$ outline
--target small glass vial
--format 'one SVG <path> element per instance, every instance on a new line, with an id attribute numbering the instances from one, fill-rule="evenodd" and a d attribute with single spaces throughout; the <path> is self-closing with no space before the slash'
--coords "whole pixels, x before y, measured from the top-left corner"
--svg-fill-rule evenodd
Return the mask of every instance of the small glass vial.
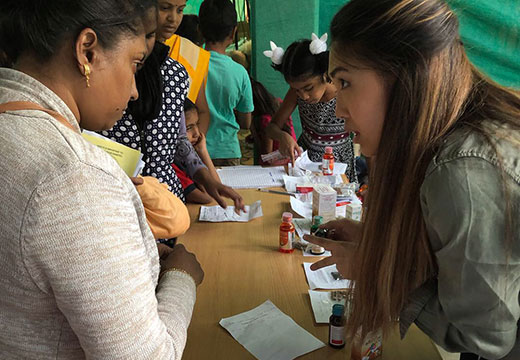
<path id="1" fill-rule="evenodd" d="M 279 251 L 285 253 L 291 253 L 294 251 L 293 244 L 295 232 L 295 228 L 292 223 L 292 219 L 293 215 L 289 212 L 284 212 L 282 215 L 282 222 L 279 229 Z"/>
<path id="2" fill-rule="evenodd" d="M 332 314 L 329 319 L 329 346 L 336 348 L 343 348 L 345 345 L 345 327 L 346 319 L 344 313 L 344 305 L 340 304 L 334 304 L 332 310 Z"/>
<path id="3" fill-rule="evenodd" d="M 319 215 L 315 215 L 313 218 L 313 223 L 310 229 L 310 234 L 313 235 L 315 234 L 319 227 L 323 222 L 323 217 Z"/>
<path id="4" fill-rule="evenodd" d="M 333 148 L 329 146 L 325 147 L 325 152 L 323 156 L 322 163 L 322 171 L 323 175 L 333 175 L 334 165 L 334 161 Z"/>

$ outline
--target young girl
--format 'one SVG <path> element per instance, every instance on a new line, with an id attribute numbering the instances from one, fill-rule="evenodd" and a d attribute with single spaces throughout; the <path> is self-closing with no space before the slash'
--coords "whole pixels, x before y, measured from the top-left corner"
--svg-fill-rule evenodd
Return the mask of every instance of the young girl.
<path id="1" fill-rule="evenodd" d="M 332 146 L 335 160 L 347 164 L 346 174 L 351 182 L 357 182 L 353 144 L 348 132 L 344 131 L 344 119 L 336 118 L 336 89 L 327 75 L 329 56 L 326 43 L 327 36 L 326 34 L 319 39 L 313 33 L 313 40 L 303 40 L 292 43 L 285 52 L 272 43 L 272 51 L 263 52 L 272 59 L 274 69 L 281 72 L 290 87 L 281 105 L 266 130 L 267 135 L 280 143 L 280 152 L 290 158 L 294 164 L 295 154 L 301 155 L 300 146 L 307 151 L 311 161 L 320 162 L 327 146 Z M 296 106 L 298 106 L 303 131 L 297 143 L 291 136 L 282 130 Z"/>
<path id="2" fill-rule="evenodd" d="M 402 336 L 413 321 L 437 343 L 451 352 L 462 352 L 461 359 L 520 359 L 520 344 L 518 326 L 520 315 L 520 93 L 500 86 L 485 77 L 469 62 L 459 37 L 457 17 L 442 0 L 389 0 L 381 1 L 351 0 L 335 17 L 331 24 L 332 44 L 330 75 L 338 89 L 337 115 L 345 119 L 345 129 L 354 132 L 363 152 L 371 158 L 370 187 L 363 223 L 334 222 L 325 226 L 336 233 L 335 241 L 325 241 L 312 237 L 307 239 L 332 250 L 333 256 L 312 269 L 336 262 L 343 275 L 353 279 L 355 288 L 352 311 L 348 323 L 351 335 L 361 326 L 364 332 L 382 328 L 388 331 L 398 319 Z"/>
<path id="3" fill-rule="evenodd" d="M 261 155 L 266 154 L 279 149 L 279 142 L 266 136 L 265 130 L 271 121 L 276 112 L 280 107 L 281 100 L 276 98 L 259 82 L 251 78 L 251 84 L 253 95 L 254 110 L 252 114 L 252 125 L 250 129 L 253 137 L 255 148 L 255 164 L 266 165 L 271 165 L 274 163 L 266 163 L 261 159 Z M 296 141 L 296 137 L 291 116 L 284 125 L 282 130 L 291 135 L 294 141 Z"/>
<path id="4" fill-rule="evenodd" d="M 184 110 L 186 129 L 186 134 L 187 138 L 195 150 L 202 161 L 207 167 L 212 177 L 219 183 L 220 179 L 218 175 L 207 150 L 205 136 L 199 129 L 199 118 L 197 109 L 195 104 L 188 99 L 186 99 L 184 105 Z M 199 203 L 204 204 L 212 202 L 213 200 L 202 187 L 198 187 L 194 181 L 182 170 L 174 164 L 172 164 L 184 190 L 184 195 L 188 203 Z"/>

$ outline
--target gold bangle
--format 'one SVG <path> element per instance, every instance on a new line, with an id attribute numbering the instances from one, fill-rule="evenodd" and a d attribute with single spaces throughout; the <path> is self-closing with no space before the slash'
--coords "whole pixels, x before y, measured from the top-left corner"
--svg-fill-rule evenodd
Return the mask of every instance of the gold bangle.
<path id="1" fill-rule="evenodd" d="M 166 269 L 161 272 L 160 271 L 159 277 L 159 281 L 165 273 L 170 272 L 176 271 L 179 272 L 183 273 L 187 275 L 191 278 L 192 278 L 195 283 L 196 283 L 194 278 L 193 277 L 193 276 L 186 271 L 185 270 L 173 267 Z"/>

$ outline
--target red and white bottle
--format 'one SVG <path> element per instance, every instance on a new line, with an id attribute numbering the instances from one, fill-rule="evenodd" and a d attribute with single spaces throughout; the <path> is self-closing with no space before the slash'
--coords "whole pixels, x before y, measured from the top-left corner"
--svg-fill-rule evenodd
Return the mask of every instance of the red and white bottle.
<path id="1" fill-rule="evenodd" d="M 334 161 L 333 148 L 329 146 L 325 147 L 325 152 L 323 156 L 322 163 L 322 171 L 323 175 L 333 175 L 334 167 Z"/>
<path id="2" fill-rule="evenodd" d="M 293 215 L 289 212 L 284 212 L 282 215 L 282 222 L 280 226 L 279 233 L 279 251 L 285 253 L 291 253 L 294 251 L 293 244 L 295 232 L 295 228 L 292 223 L 292 219 Z"/>

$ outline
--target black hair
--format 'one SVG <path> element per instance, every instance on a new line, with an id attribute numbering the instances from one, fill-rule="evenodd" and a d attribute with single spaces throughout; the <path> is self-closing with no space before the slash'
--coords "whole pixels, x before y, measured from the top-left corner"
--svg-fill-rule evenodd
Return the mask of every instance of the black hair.
<path id="1" fill-rule="evenodd" d="M 250 78 L 252 87 L 253 100 L 254 106 L 253 116 L 257 116 L 266 114 L 272 116 L 276 113 L 280 106 L 279 101 L 265 88 L 263 84 L 259 82 L 252 78 Z"/>
<path id="2" fill-rule="evenodd" d="M 129 102 L 127 111 L 133 118 L 138 125 L 140 129 L 144 129 L 144 124 L 148 121 L 156 119 L 159 115 L 162 105 L 162 96 L 164 88 L 163 83 L 163 77 L 160 68 L 168 56 L 169 51 L 169 47 L 160 42 L 156 42 L 152 51 L 141 68 L 135 75 L 136 85 L 139 95 L 138 100 Z"/>
<path id="3" fill-rule="evenodd" d="M 183 16 L 183 18 L 175 34 L 188 39 L 198 46 L 200 46 L 204 43 L 204 39 L 199 29 L 199 19 L 197 15 L 192 14 L 188 14 Z"/>
<path id="4" fill-rule="evenodd" d="M 108 49 L 114 46 L 118 41 L 121 34 L 125 33 L 138 34 L 142 29 L 142 18 L 147 10 L 156 4 L 156 0 L 43 0 L 1 0 L 0 5 L 0 50 L 4 52 L 10 62 L 16 62 L 20 55 L 25 52 L 30 52 L 42 62 L 48 61 L 62 45 L 66 41 L 74 42 L 81 31 L 86 28 L 91 28 L 95 31 L 102 46 Z"/>
<path id="5" fill-rule="evenodd" d="M 198 111 L 198 109 L 196 105 L 188 98 L 186 98 L 184 104 L 184 112 L 186 113 L 193 110 Z"/>
<path id="6" fill-rule="evenodd" d="M 203 36 L 207 42 L 220 42 L 226 39 L 237 25 L 237 14 L 234 5 L 228 0 L 204 0 L 200 7 L 199 13 L 200 29 Z"/>
<path id="7" fill-rule="evenodd" d="M 325 51 L 319 54 L 312 54 L 309 48 L 312 40 L 304 39 L 292 43 L 285 52 L 281 64 L 278 65 L 273 63 L 272 67 L 283 74 L 286 81 L 304 80 L 310 77 L 317 76 L 327 75 L 329 58 L 329 51 Z"/>

